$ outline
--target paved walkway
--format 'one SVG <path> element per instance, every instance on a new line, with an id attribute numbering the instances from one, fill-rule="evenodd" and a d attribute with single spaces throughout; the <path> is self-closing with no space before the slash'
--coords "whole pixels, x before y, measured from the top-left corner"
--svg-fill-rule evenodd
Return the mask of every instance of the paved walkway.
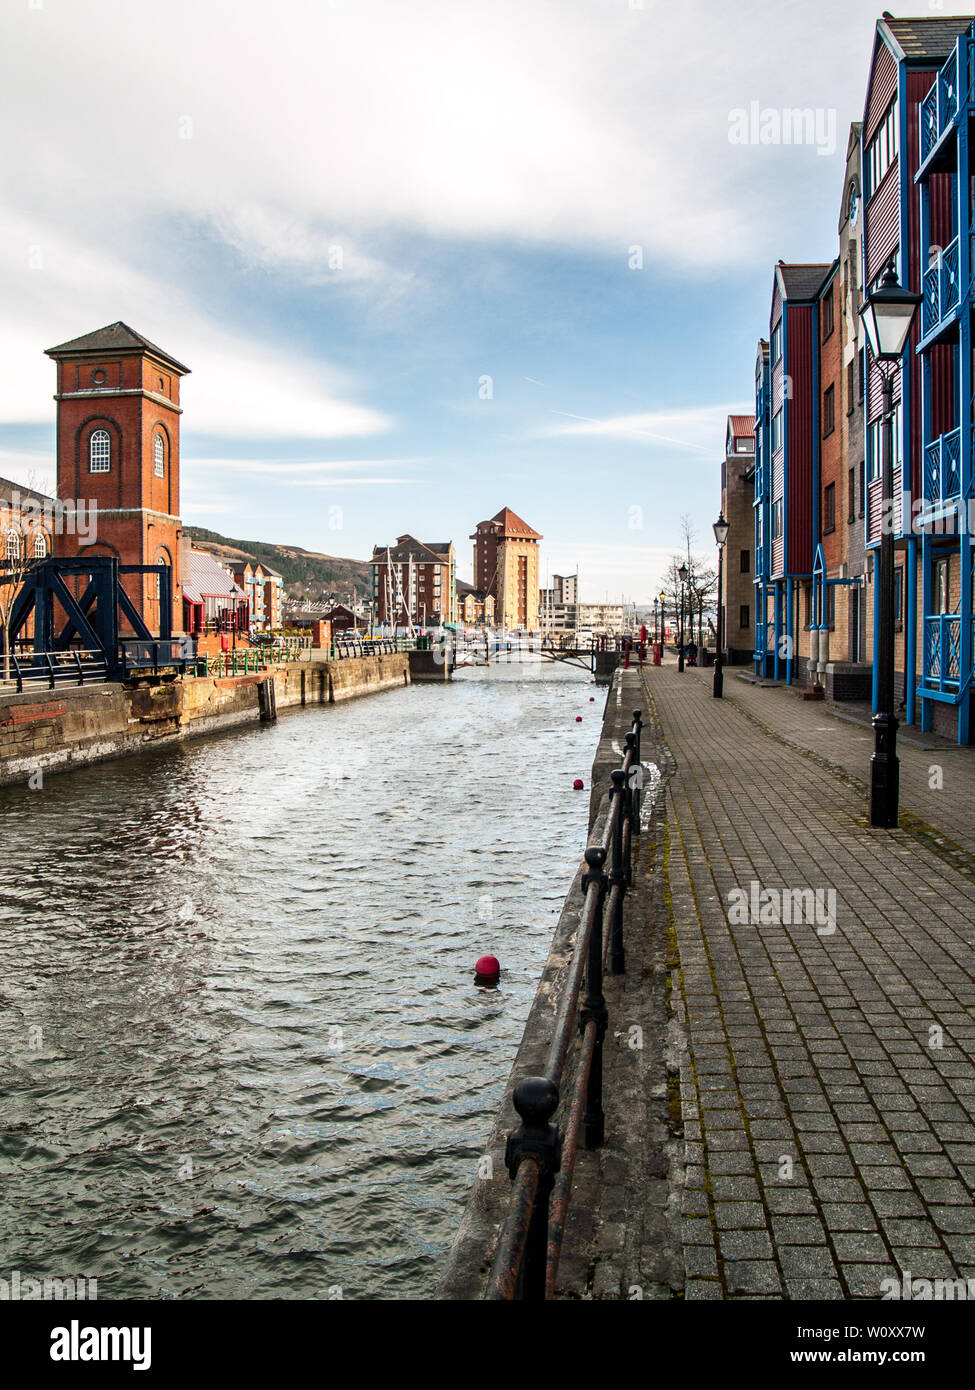
<path id="1" fill-rule="evenodd" d="M 728 672 L 723 702 L 711 699 L 709 670 L 678 672 L 673 664 L 644 672 L 649 711 L 658 726 L 646 741 L 645 757 L 658 757 L 665 779 L 664 866 L 655 893 L 664 897 L 669 928 L 670 1002 L 679 1042 L 684 1173 L 677 1173 L 687 1298 L 879 1298 L 882 1279 L 975 1277 L 975 752 L 904 744 L 901 749 L 905 829 L 871 831 L 864 815 L 871 733 L 786 690 L 751 687 Z"/>

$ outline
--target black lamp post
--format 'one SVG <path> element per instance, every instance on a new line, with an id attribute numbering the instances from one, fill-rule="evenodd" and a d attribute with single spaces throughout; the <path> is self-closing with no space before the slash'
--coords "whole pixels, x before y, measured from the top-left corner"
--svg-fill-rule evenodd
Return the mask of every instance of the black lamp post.
<path id="1" fill-rule="evenodd" d="M 658 639 L 658 623 L 659 601 L 655 595 L 653 602 L 654 606 L 654 617 L 653 638 L 655 644 Z"/>
<path id="2" fill-rule="evenodd" d="M 898 827 L 899 769 L 896 747 L 898 721 L 894 712 L 894 548 L 893 525 L 893 396 L 895 371 L 901 362 L 921 296 L 912 293 L 899 285 L 893 264 L 889 264 L 879 287 L 866 297 L 859 312 L 869 348 L 883 375 L 883 396 L 882 495 L 878 622 L 878 708 L 873 717 L 875 748 L 871 760 L 870 825 L 881 828 Z"/>
<path id="3" fill-rule="evenodd" d="M 685 586 L 688 576 L 688 567 L 682 563 L 678 570 L 678 576 L 681 583 L 679 641 L 678 672 L 683 672 L 685 668 L 684 646 L 685 642 L 684 633 L 685 591 Z"/>
<path id="4" fill-rule="evenodd" d="M 713 679 L 713 698 L 723 698 L 723 653 L 724 631 L 723 576 L 723 555 L 730 528 L 721 511 L 718 519 L 713 525 L 713 530 L 718 549 L 718 579 L 716 649 Z"/>
<path id="5" fill-rule="evenodd" d="M 666 639 L 666 592 L 662 590 L 659 596 L 660 606 L 660 640 L 662 652 Z"/>

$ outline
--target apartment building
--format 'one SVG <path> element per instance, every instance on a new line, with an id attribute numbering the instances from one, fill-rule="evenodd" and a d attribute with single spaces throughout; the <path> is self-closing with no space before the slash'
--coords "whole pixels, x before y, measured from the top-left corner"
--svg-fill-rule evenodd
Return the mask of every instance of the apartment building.
<path id="1" fill-rule="evenodd" d="M 726 659 L 733 663 L 752 661 L 755 646 L 754 531 L 755 418 L 749 414 L 734 414 L 727 418 L 725 457 L 722 466 L 721 510 L 730 527 L 725 550 L 720 600 L 724 617 L 724 648 Z"/>
<path id="2" fill-rule="evenodd" d="M 538 547 L 543 537 L 506 506 L 490 520 L 479 522 L 471 538 L 474 542 L 474 581 L 476 586 L 491 594 L 495 601 L 496 621 L 500 627 L 539 630 L 539 572 Z"/>
<path id="3" fill-rule="evenodd" d="M 972 515 L 975 505 L 975 413 L 973 409 L 973 201 L 970 138 L 975 130 L 975 33 L 972 16 L 896 19 L 886 13 L 876 24 L 862 121 L 850 128 L 838 229 L 838 255 L 830 264 L 776 266 L 768 343 L 761 339 L 756 364 L 754 535 L 755 539 L 755 671 L 787 681 L 821 685 L 833 699 L 876 699 L 880 548 L 882 529 L 883 374 L 866 349 L 859 316 L 864 297 L 878 286 L 888 266 L 922 302 L 893 382 L 893 464 L 894 612 L 895 697 L 901 719 L 968 744 L 972 731 L 973 613 Z"/>
<path id="4" fill-rule="evenodd" d="M 423 543 L 408 533 L 398 537 L 395 546 L 374 547 L 371 563 L 373 612 L 378 623 L 399 626 L 454 624 L 457 620 L 456 569 L 453 542 Z"/>

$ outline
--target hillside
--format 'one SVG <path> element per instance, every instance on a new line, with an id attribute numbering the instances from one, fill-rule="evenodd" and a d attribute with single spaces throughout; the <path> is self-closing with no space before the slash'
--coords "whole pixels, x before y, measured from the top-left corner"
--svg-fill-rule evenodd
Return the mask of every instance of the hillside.
<path id="1" fill-rule="evenodd" d="M 265 562 L 281 573 L 288 594 L 294 597 L 316 598 L 333 593 L 343 599 L 351 592 L 363 598 L 370 592 L 370 569 L 366 562 L 307 551 L 297 546 L 228 538 L 205 528 L 185 526 L 184 533 L 196 543 L 216 555 L 231 559 L 243 557 Z"/>

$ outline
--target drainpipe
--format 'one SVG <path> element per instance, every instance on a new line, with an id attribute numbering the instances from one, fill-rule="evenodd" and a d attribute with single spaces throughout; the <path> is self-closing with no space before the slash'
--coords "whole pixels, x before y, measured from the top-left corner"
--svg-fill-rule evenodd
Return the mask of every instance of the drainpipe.
<path id="1" fill-rule="evenodd" d="M 905 639 L 905 686 L 906 702 L 905 721 L 909 724 L 915 724 L 916 690 L 917 615 L 917 540 L 914 536 L 909 539 L 905 563 L 906 573 L 905 611 L 903 615 Z"/>

